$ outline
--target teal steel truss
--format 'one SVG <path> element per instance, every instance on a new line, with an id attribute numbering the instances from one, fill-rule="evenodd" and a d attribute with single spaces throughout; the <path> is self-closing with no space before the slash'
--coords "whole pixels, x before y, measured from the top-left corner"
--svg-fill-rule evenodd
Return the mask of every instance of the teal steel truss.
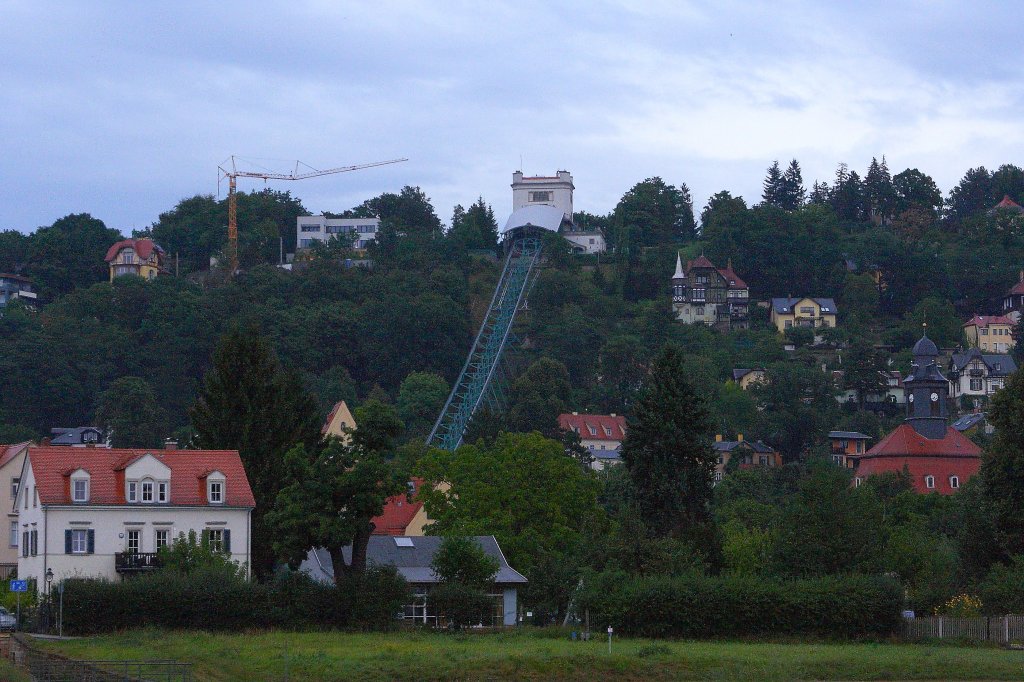
<path id="1" fill-rule="evenodd" d="M 491 303 L 460 375 L 427 441 L 430 445 L 452 451 L 461 444 L 464 434 L 475 412 L 484 404 L 493 412 L 504 411 L 507 368 L 502 355 L 513 339 L 512 326 L 517 312 L 525 303 L 533 272 L 541 254 L 541 240 L 536 237 L 521 237 L 513 241 Z"/>

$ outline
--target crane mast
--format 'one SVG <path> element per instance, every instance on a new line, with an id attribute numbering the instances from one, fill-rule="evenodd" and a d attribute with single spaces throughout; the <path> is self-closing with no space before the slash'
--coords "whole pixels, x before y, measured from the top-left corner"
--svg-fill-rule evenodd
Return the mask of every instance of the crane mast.
<path id="1" fill-rule="evenodd" d="M 237 178 L 254 178 L 266 180 L 298 180 L 370 168 L 407 161 L 407 158 L 397 159 L 319 170 L 297 161 L 294 170 L 288 173 L 253 171 L 241 171 L 237 169 L 235 156 L 231 156 L 229 168 L 227 163 L 218 167 L 219 174 L 218 180 L 226 178 L 228 182 L 228 242 L 231 276 L 238 271 L 237 185 Z M 300 165 L 310 169 L 300 173 Z"/>

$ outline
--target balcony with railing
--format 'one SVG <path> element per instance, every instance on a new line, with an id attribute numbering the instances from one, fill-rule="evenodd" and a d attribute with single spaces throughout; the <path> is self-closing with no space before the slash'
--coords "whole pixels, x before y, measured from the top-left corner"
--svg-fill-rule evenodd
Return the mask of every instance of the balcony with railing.
<path id="1" fill-rule="evenodd" d="M 115 570 L 119 573 L 131 573 L 155 570 L 161 566 L 162 562 L 158 553 L 123 552 L 115 554 Z"/>

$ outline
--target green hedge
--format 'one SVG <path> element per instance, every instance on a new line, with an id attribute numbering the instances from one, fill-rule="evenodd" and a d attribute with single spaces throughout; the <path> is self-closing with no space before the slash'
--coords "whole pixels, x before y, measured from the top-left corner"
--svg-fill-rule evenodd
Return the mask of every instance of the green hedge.
<path id="1" fill-rule="evenodd" d="M 365 629 L 383 629 L 394 625 L 396 615 L 409 598 L 408 584 L 391 568 L 373 567 L 361 578 L 352 580 L 337 588 L 313 581 L 303 574 L 294 573 L 266 584 L 251 583 L 239 580 L 222 571 L 201 571 L 187 576 L 172 571 L 160 571 L 119 582 L 90 579 L 73 579 L 65 582 L 64 602 L 64 629 L 71 634 L 93 634 L 143 626 L 212 630 L 277 628 L 300 629 L 350 628 Z"/>
<path id="2" fill-rule="evenodd" d="M 712 577 L 697 573 L 674 576 L 631 576 L 619 573 L 603 573 L 586 580 L 577 600 L 577 611 L 589 610 L 591 625 L 604 629 L 608 625 L 625 634 L 659 637 L 684 637 L 688 638 L 810 635 L 828 638 L 886 637 L 897 629 L 902 605 L 902 589 L 897 581 L 879 576 L 853 575 L 789 581 L 742 576 Z"/>

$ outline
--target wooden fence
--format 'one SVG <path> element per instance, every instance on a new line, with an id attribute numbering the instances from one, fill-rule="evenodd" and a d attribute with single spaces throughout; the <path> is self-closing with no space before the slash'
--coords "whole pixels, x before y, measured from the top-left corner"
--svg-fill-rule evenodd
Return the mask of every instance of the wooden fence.
<path id="1" fill-rule="evenodd" d="M 1001 644 L 1024 643 L 1024 616 L 1013 615 L 990 617 L 955 617 L 939 616 L 904 619 L 902 630 L 903 637 L 910 640 L 931 639 L 959 639 L 996 642 Z"/>

